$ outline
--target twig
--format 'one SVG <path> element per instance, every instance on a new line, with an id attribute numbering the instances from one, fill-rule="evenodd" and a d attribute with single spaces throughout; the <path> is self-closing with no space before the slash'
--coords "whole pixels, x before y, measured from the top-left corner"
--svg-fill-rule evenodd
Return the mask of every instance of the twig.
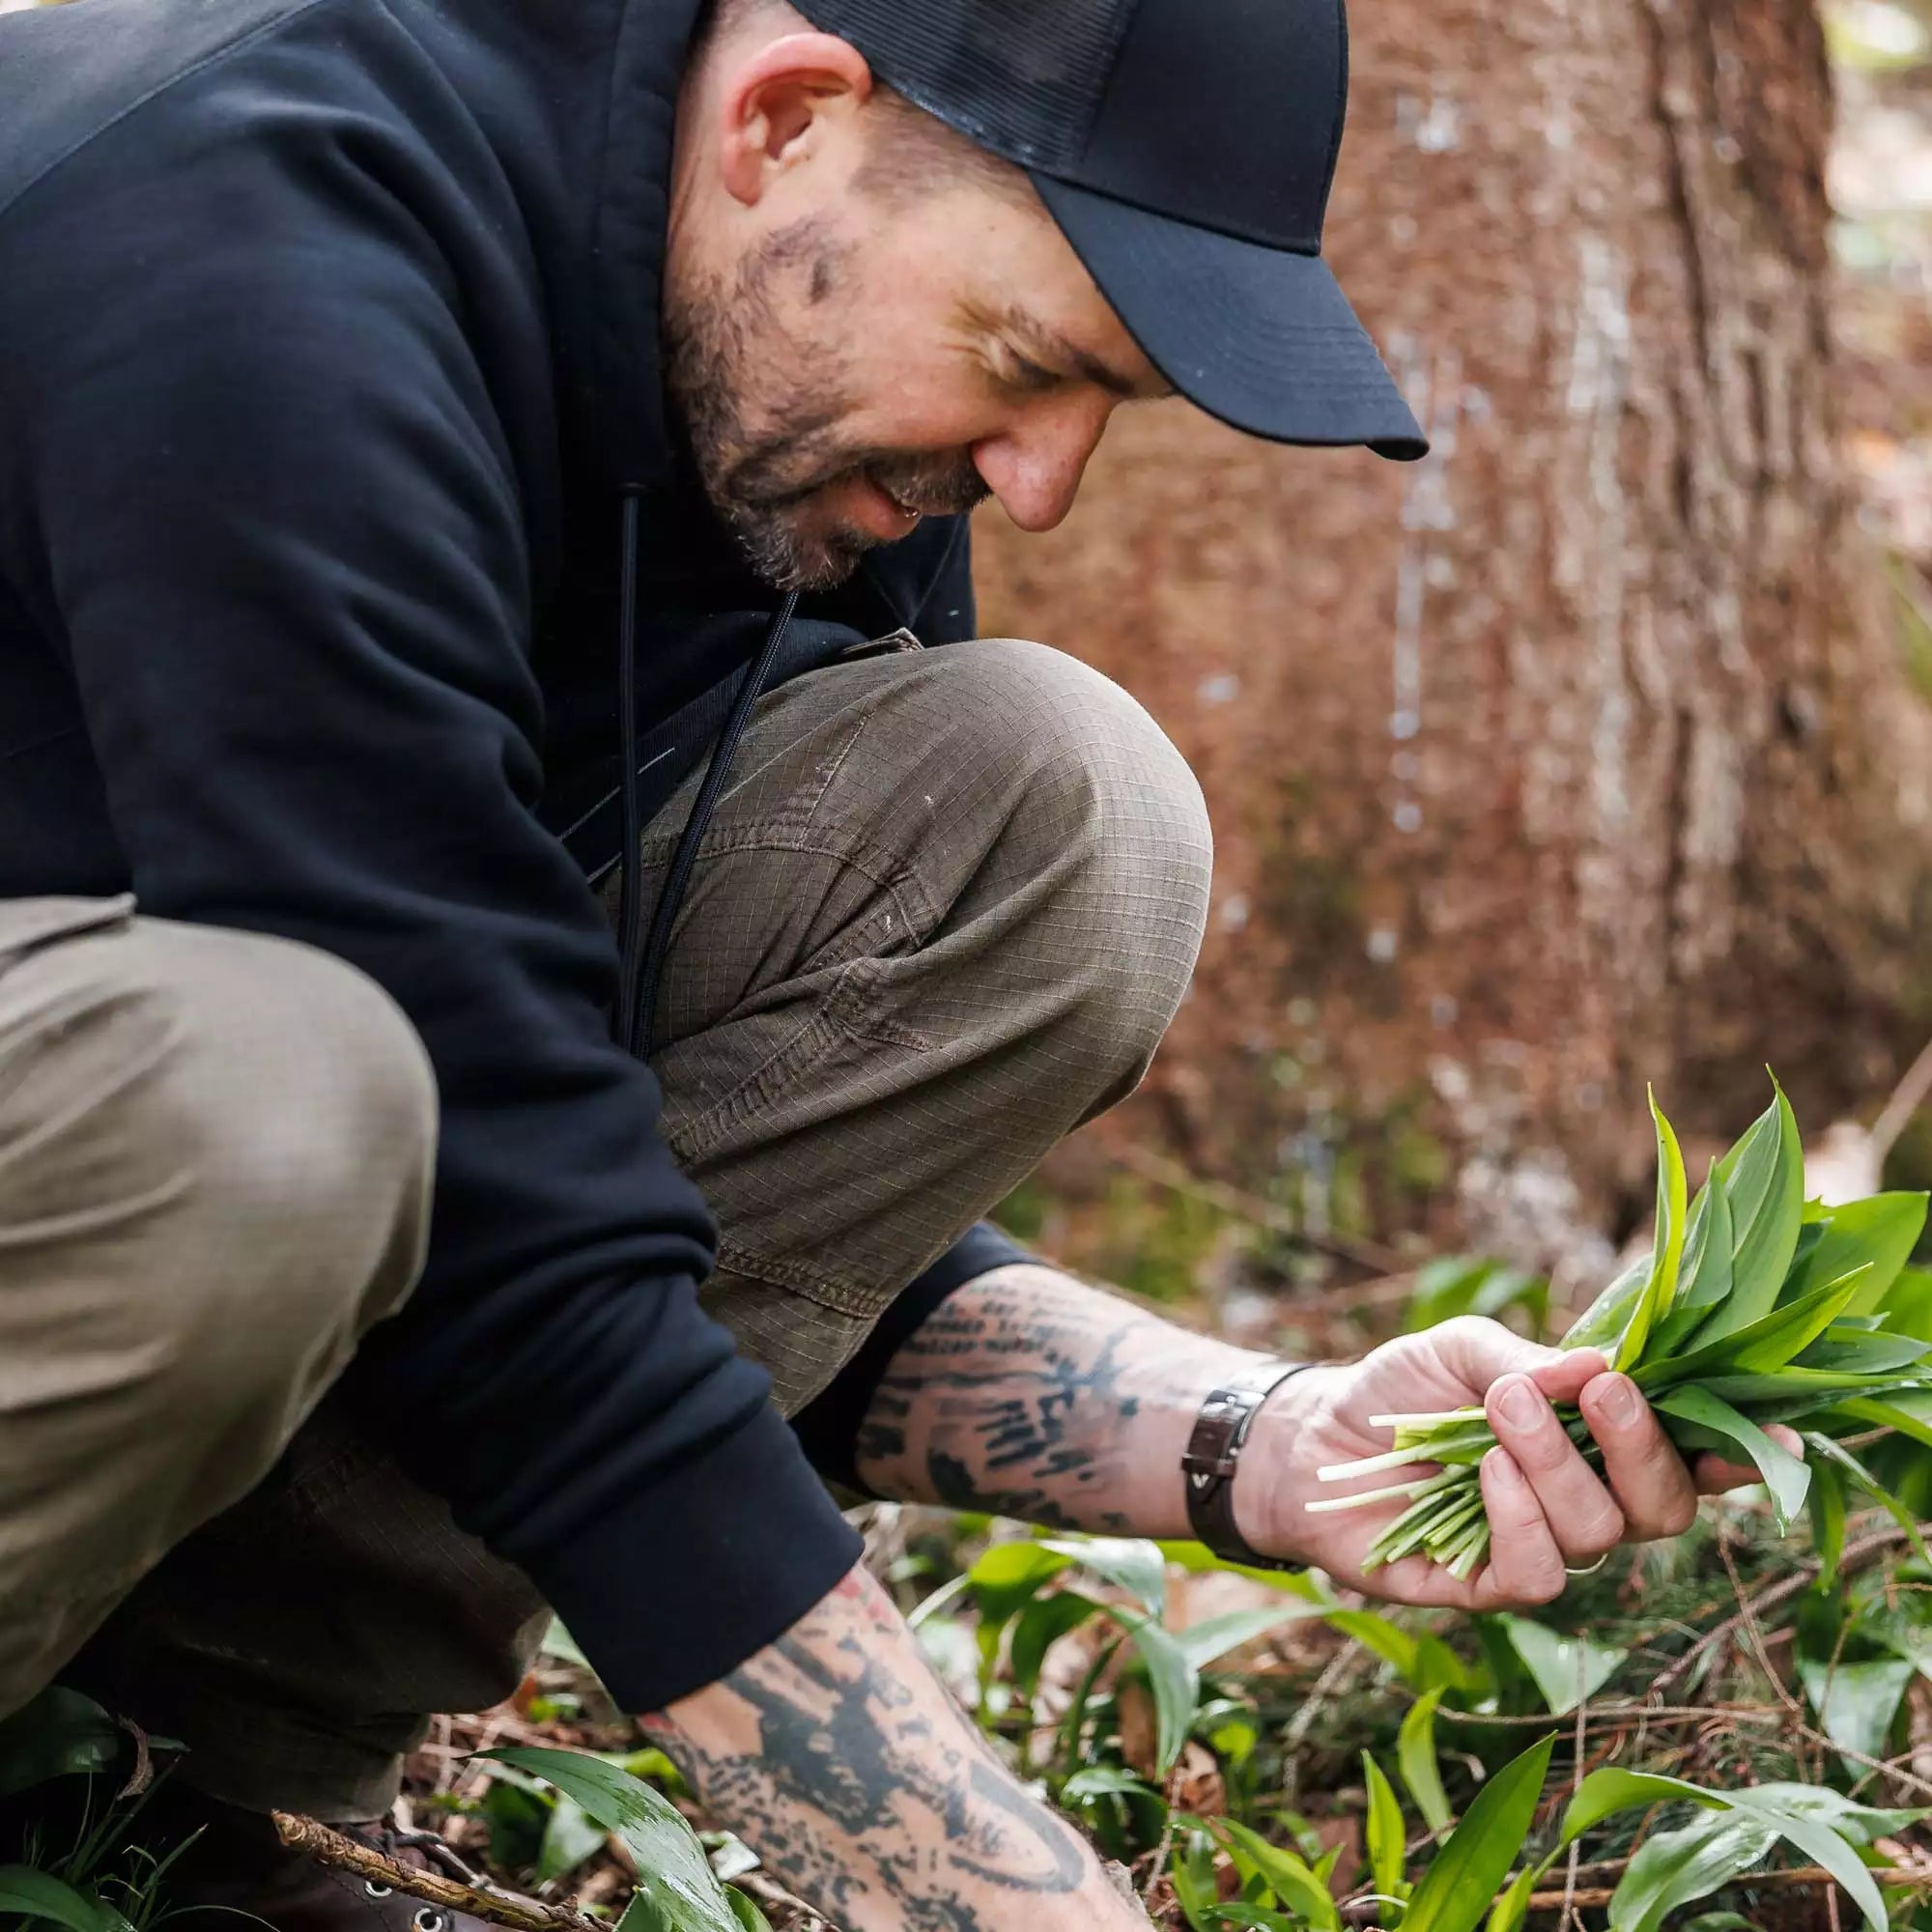
<path id="1" fill-rule="evenodd" d="M 752 1897 L 774 1922 L 775 1932 L 836 1932 L 830 1922 L 766 1874 L 753 1869 L 735 1878 L 730 1883 Z"/>
<path id="2" fill-rule="evenodd" d="M 1381 1244 L 1362 1238 L 1310 1231 L 1296 1217 L 1270 1202 L 1218 1182 L 1197 1179 L 1179 1163 L 1147 1149 L 1125 1145 L 1110 1150 L 1110 1156 L 1121 1166 L 1177 1193 L 1202 1201 L 1227 1214 L 1380 1273 L 1393 1276 L 1405 1270 L 1404 1259 Z"/>
<path id="3" fill-rule="evenodd" d="M 1298 1751 L 1323 1703 L 1351 1672 L 1365 1648 L 1351 1637 L 1331 1657 L 1286 1728 L 1281 1742 L 1284 1767 L 1284 1802 L 1292 1808 L 1298 1797 Z"/>
<path id="4" fill-rule="evenodd" d="M 1803 1888 L 1833 1887 L 1836 1883 L 1832 1874 L 1820 1866 L 1804 1867 L 1742 1874 L 1730 1883 L 1752 1889 L 1792 1887 Z M 1932 1884 L 1925 1874 L 1902 1867 L 1872 1867 L 1870 1875 L 1878 1884 L 1924 1888 Z M 1607 1906 L 1615 1894 L 1613 1886 L 1579 1889 L 1568 1903 L 1577 1909 Z M 1527 1903 L 1530 1911 L 1553 1911 L 1566 1906 L 1566 1890 L 1552 1889 L 1531 1893 Z"/>
<path id="5" fill-rule="evenodd" d="M 1170 1771 L 1163 1796 L 1165 1815 L 1161 1838 L 1150 1868 L 1145 1889 L 1138 1894 L 1139 1902 L 1151 1919 L 1151 1895 L 1155 1883 L 1165 1873 L 1176 1832 L 1176 1821 L 1182 1779 L 1184 1756 L 1178 1759 Z M 1136 1896 L 1130 1874 L 1125 1885 L 1129 1898 Z"/>
<path id="6" fill-rule="evenodd" d="M 1762 1590 L 1733 1615 L 1708 1633 L 1683 1656 L 1652 1681 L 1651 1694 L 1662 1696 L 1691 1672 L 1700 1660 L 1744 1625 L 1747 1606 L 1752 1615 L 1759 1615 L 1801 1593 L 1817 1577 L 1821 1566 L 1815 1560 L 1804 1562 L 1794 1574 Z M 1842 1553 L 1836 1575 L 1843 1576 L 1889 1549 L 1908 1541 L 1904 1528 L 1894 1524 L 1846 1547 Z"/>
<path id="7" fill-rule="evenodd" d="M 1588 1700 L 1587 1664 L 1589 1652 L 1586 1645 L 1577 1645 L 1577 1700 L 1574 1740 L 1573 1801 L 1583 1780 L 1585 1769 Z M 1565 1932 L 1574 1923 L 1580 1927 L 1576 1903 L 1580 1854 L 1580 1837 L 1571 1842 L 1567 1862 L 1563 1911 L 1558 1926 Z"/>
<path id="8" fill-rule="evenodd" d="M 148 1734 L 142 1726 L 126 1717 L 118 1717 L 115 1721 L 132 1740 L 135 1751 L 135 1763 L 126 1783 L 116 1795 L 116 1802 L 139 1796 L 147 1791 L 153 1781 L 154 1772 Z"/>
<path id="9" fill-rule="evenodd" d="M 1746 1633 L 1754 1655 L 1776 1693 L 1788 1712 L 1802 1724 L 1804 1713 L 1803 1707 L 1786 1686 L 1771 1662 L 1752 1604 L 1745 1598 L 1727 1538 L 1720 1534 L 1718 1539 L 1718 1548 L 1739 1605 L 1738 1619 Z"/>
<path id="10" fill-rule="evenodd" d="M 1786 1714 L 1755 1706 L 1658 1706 L 1631 1703 L 1619 1705 L 1595 1705 L 1589 1708 L 1592 1719 L 1602 1722 L 1687 1721 L 1712 1719 L 1782 1724 Z M 1548 1728 L 1551 1721 L 1549 1714 L 1506 1715 L 1465 1712 L 1445 1706 L 1437 1713 L 1442 1720 L 1478 1725 Z"/>
<path id="11" fill-rule="evenodd" d="M 1921 1797 L 1932 1798 L 1932 1781 L 1901 1768 L 1897 1763 L 1877 1759 L 1834 1740 L 1801 1721 L 1798 1727 L 1803 1738 L 1820 1750 L 1821 1760 L 1831 1752 L 1861 1765 L 1918 1793 Z"/>
<path id="12" fill-rule="evenodd" d="M 466 1886 L 432 1871 L 401 1863 L 312 1818 L 277 1811 L 270 1816 L 282 1844 L 328 1866 L 343 1869 L 433 1903 L 521 1932 L 610 1932 L 602 1921 L 561 1906 L 552 1906 Z"/>
<path id="13" fill-rule="evenodd" d="M 1932 1041 L 1929 1041 L 1905 1074 L 1884 1107 L 1869 1132 L 1869 1142 L 1875 1161 L 1881 1166 L 1911 1118 L 1932 1094 Z"/>

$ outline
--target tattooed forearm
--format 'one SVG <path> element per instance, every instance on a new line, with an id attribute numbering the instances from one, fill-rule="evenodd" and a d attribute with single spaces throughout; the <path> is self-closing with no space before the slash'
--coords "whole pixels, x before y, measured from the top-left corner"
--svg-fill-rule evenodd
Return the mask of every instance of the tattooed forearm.
<path id="1" fill-rule="evenodd" d="M 645 1722 L 710 1809 L 745 1836 L 773 1870 L 850 1932 L 889 1927 L 916 1932 L 1112 1932 L 1132 1924 L 1114 1905 L 1094 1859 L 1077 1833 L 1012 1779 L 926 1668 L 914 1639 L 882 1588 L 861 1568 L 794 1629 L 719 1684 Z"/>
<path id="2" fill-rule="evenodd" d="M 990 1271 L 950 1296 L 898 1350 L 873 1398 L 858 1441 L 858 1469 L 879 1495 L 1003 1514 L 1053 1526 L 1163 1537 L 1187 1533 L 1179 1462 L 1202 1401 L 1223 1375 L 1256 1359 L 1239 1349 L 1192 1334 L 1043 1264 L 1018 1264 Z"/>

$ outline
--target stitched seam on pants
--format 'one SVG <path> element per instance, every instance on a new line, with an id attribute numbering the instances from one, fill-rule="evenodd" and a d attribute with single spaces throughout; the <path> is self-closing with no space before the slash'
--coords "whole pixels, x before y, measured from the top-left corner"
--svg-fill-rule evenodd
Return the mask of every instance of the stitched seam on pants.
<path id="1" fill-rule="evenodd" d="M 873 960 L 861 958 L 842 967 L 832 989 L 812 1013 L 734 1089 L 665 1137 L 680 1163 L 700 1160 L 729 1126 L 771 1102 L 814 1058 L 843 1038 L 864 1037 L 923 1053 L 934 1044 L 928 1037 L 870 1010 L 877 986 Z"/>
<path id="2" fill-rule="evenodd" d="M 893 896 L 916 940 L 923 941 L 939 923 L 939 912 L 924 884 L 903 855 L 870 838 L 829 838 L 823 826 L 788 828 L 765 822 L 747 827 L 726 827 L 709 835 L 700 842 L 697 864 L 721 856 L 759 851 L 825 858 L 848 867 Z M 644 846 L 644 867 L 668 864 L 676 840 L 656 840 Z"/>
<path id="3" fill-rule="evenodd" d="M 781 1293 L 791 1293 L 843 1315 L 868 1321 L 877 1317 L 897 1292 L 894 1288 L 861 1289 L 800 1261 L 777 1259 L 752 1250 L 727 1239 L 721 1239 L 718 1254 L 718 1269 L 767 1284 Z"/>

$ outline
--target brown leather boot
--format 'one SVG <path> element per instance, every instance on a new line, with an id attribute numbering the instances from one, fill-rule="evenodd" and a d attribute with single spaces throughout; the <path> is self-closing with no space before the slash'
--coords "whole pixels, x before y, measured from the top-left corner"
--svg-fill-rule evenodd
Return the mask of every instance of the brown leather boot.
<path id="1" fill-rule="evenodd" d="M 151 1818 L 144 1812 L 139 1837 L 160 1855 L 197 1833 L 193 1843 L 167 1874 L 164 1908 L 212 1932 L 235 1932 L 234 1911 L 243 1913 L 283 1932 L 497 1932 L 485 1920 L 418 1898 L 283 1847 L 270 1819 L 179 1788 L 157 1794 Z M 402 1833 L 384 1821 L 334 1827 L 402 1865 L 436 1870 L 466 1884 L 472 1876 L 439 1838 L 428 1833 Z"/>

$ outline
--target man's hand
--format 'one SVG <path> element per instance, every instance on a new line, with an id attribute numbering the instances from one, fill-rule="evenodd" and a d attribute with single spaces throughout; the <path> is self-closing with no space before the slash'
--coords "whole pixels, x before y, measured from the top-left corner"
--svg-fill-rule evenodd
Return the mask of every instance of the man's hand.
<path id="1" fill-rule="evenodd" d="M 1708 1455 L 1688 1468 L 1634 1384 L 1593 1350 L 1563 1351 L 1528 1343 L 1494 1321 L 1465 1317 L 1389 1343 L 1351 1366 L 1306 1370 L 1284 1386 L 1258 1416 L 1235 1479 L 1236 1523 L 1255 1548 L 1306 1560 L 1343 1584 L 1394 1602 L 1484 1610 L 1544 1604 L 1561 1593 L 1569 1568 L 1592 1565 L 1619 1544 L 1678 1535 L 1690 1525 L 1698 1496 L 1758 1480 L 1755 1472 Z M 1308 1515 L 1306 1502 L 1402 1481 L 1395 1471 L 1351 1486 L 1320 1484 L 1318 1469 L 1387 1452 L 1391 1433 L 1370 1425 L 1373 1415 L 1443 1411 L 1481 1404 L 1499 1441 L 1479 1471 L 1492 1540 L 1487 1565 L 1465 1582 L 1417 1555 L 1362 1576 L 1369 1546 L 1405 1506 L 1401 1500 L 1356 1511 Z M 1601 1478 L 1573 1444 L 1552 1410 L 1552 1402 L 1578 1406 L 1605 1459 Z"/>

